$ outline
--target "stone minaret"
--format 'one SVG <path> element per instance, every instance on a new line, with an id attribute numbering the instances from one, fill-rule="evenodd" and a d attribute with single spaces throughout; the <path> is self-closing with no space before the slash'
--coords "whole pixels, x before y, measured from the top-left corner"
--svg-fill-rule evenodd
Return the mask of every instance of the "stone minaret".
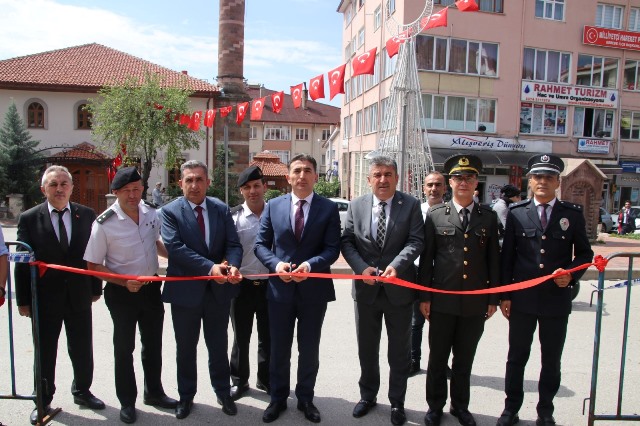
<path id="1" fill-rule="evenodd" d="M 243 68 L 244 44 L 244 34 L 245 0 L 220 0 L 219 11 L 218 73 L 217 80 L 224 92 L 230 94 L 245 94 Z"/>

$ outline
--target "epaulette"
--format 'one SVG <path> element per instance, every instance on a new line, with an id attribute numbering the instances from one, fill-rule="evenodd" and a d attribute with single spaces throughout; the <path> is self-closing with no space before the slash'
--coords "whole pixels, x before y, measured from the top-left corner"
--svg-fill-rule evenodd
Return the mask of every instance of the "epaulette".
<path id="1" fill-rule="evenodd" d="M 531 201 L 530 199 L 524 199 L 526 200 L 518 201 L 520 202 L 510 204 L 508 207 L 510 209 L 518 208 L 519 207 L 528 205 Z"/>
<path id="2" fill-rule="evenodd" d="M 446 208 L 450 205 L 447 203 L 442 203 L 435 206 L 429 208 L 430 213 L 431 212 L 434 212 L 444 208 Z M 448 215 L 448 212 L 447 213 Z"/>
<path id="3" fill-rule="evenodd" d="M 106 209 L 102 214 L 97 217 L 96 221 L 100 224 L 102 224 L 109 218 L 116 213 L 115 212 L 115 211 L 111 209 Z"/>
<path id="4" fill-rule="evenodd" d="M 153 203 L 146 200 L 142 200 L 144 204 L 151 208 L 157 209 L 159 207 Z"/>
<path id="5" fill-rule="evenodd" d="M 579 204 L 576 204 L 571 202 L 559 200 L 557 201 L 564 207 L 575 210 L 579 212 L 582 212 L 583 210 L 583 206 Z"/>
<path id="6" fill-rule="evenodd" d="M 479 206 L 478 208 L 482 210 L 490 211 L 494 211 L 493 210 L 492 206 L 485 204 L 478 204 Z"/>
<path id="7" fill-rule="evenodd" d="M 241 210 L 243 207 L 243 205 L 241 204 L 230 209 L 230 213 L 233 215 L 234 214 Z"/>

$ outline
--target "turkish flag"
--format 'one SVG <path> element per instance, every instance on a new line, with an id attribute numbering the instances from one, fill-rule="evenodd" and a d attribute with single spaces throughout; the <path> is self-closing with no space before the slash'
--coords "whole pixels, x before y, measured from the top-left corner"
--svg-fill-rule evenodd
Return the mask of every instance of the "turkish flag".
<path id="1" fill-rule="evenodd" d="M 263 97 L 252 101 L 250 120 L 255 121 L 262 119 L 261 118 L 266 97 Z"/>
<path id="2" fill-rule="evenodd" d="M 187 114 L 181 114 L 180 116 L 180 120 L 179 124 L 184 125 L 189 125 L 190 123 L 190 116 Z"/>
<path id="3" fill-rule="evenodd" d="M 404 31 L 388 40 L 387 40 L 386 44 L 386 48 L 389 58 L 391 58 L 396 55 L 399 51 L 400 45 L 405 43 L 411 32 L 409 28 L 408 30 Z"/>
<path id="4" fill-rule="evenodd" d="M 301 83 L 298 85 L 294 86 L 290 86 L 291 91 L 291 95 L 294 107 L 294 108 L 298 108 L 300 107 L 302 102 L 303 88 L 303 84 Z"/>
<path id="5" fill-rule="evenodd" d="M 202 111 L 197 111 L 192 114 L 188 127 L 188 128 L 194 131 L 198 131 L 200 128 L 201 121 Z"/>
<path id="6" fill-rule="evenodd" d="M 219 109 L 221 117 L 225 117 L 231 113 L 233 107 L 231 106 L 225 106 L 227 107 L 222 107 Z"/>
<path id="7" fill-rule="evenodd" d="M 330 101 L 336 94 L 344 94 L 344 80 L 345 74 L 346 64 L 343 64 L 332 70 L 328 72 L 328 78 L 330 90 Z"/>
<path id="8" fill-rule="evenodd" d="M 283 91 L 279 92 L 278 92 L 271 95 L 272 107 L 274 113 L 279 114 L 283 106 L 284 96 L 284 92 Z"/>
<path id="9" fill-rule="evenodd" d="M 116 172 L 116 168 L 112 165 L 110 165 L 107 169 L 108 181 L 111 182 L 112 182 L 114 177 L 115 177 Z"/>
<path id="10" fill-rule="evenodd" d="M 309 94 L 312 100 L 314 100 L 325 97 L 324 92 L 324 75 L 322 74 L 310 80 L 310 85 Z"/>
<path id="11" fill-rule="evenodd" d="M 420 23 L 421 31 L 432 28 L 439 27 L 447 27 L 447 13 L 448 7 L 443 9 L 439 13 L 434 13 L 428 17 L 423 17 Z"/>
<path id="12" fill-rule="evenodd" d="M 121 164 L 122 166 L 122 157 L 121 153 L 117 153 L 119 154 L 113 159 L 112 163 L 112 167 L 115 169 L 117 169 Z"/>
<path id="13" fill-rule="evenodd" d="M 237 105 L 237 110 L 236 123 L 237 125 L 241 125 L 246 115 L 247 110 L 249 107 L 249 102 L 245 102 Z"/>
<path id="14" fill-rule="evenodd" d="M 204 121 L 203 125 L 210 128 L 213 127 L 215 121 L 216 109 L 208 109 L 205 115 Z"/>
<path id="15" fill-rule="evenodd" d="M 368 74 L 373 75 L 374 73 L 375 60 L 377 49 L 375 46 L 374 48 L 360 55 L 356 56 L 352 62 L 353 73 L 352 74 L 352 78 L 358 75 Z"/>
<path id="16" fill-rule="evenodd" d="M 459 11 L 463 12 L 474 11 L 478 11 L 479 7 L 477 3 L 473 0 L 459 0 L 455 3 Z"/>

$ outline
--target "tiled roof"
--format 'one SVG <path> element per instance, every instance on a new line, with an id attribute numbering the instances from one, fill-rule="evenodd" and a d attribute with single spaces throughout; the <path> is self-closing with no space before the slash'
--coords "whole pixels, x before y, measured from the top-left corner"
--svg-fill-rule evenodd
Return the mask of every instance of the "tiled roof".
<path id="1" fill-rule="evenodd" d="M 74 90 L 86 92 L 93 92 L 104 86 L 120 83 L 130 76 L 143 77 L 147 71 L 164 77 L 164 84 L 168 86 L 176 86 L 184 79 L 188 88 L 196 92 L 195 96 L 203 96 L 218 90 L 216 86 L 207 82 L 161 66 L 114 49 L 96 43 L 88 44 L 8 59 L 0 61 L 0 88 L 44 90 Z"/>
<path id="2" fill-rule="evenodd" d="M 248 166 L 256 165 L 260 168 L 265 176 L 276 177 L 284 177 L 288 175 L 288 169 L 286 165 L 282 163 L 277 155 L 273 154 L 268 151 L 264 151 L 260 153 L 253 156 L 253 160 Z"/>
<path id="3" fill-rule="evenodd" d="M 51 155 L 50 157 L 54 157 L 57 159 L 76 159 L 99 160 L 104 160 L 108 159 L 108 156 L 96 150 L 95 146 L 87 142 L 83 142 L 70 148 Z"/>
<path id="4" fill-rule="evenodd" d="M 284 104 L 279 114 L 273 113 L 270 95 L 279 91 L 250 87 L 247 91 L 248 95 L 253 99 L 258 99 L 262 97 L 267 97 L 264 108 L 262 113 L 261 120 L 252 120 L 253 122 L 290 123 L 304 123 L 313 124 L 336 125 L 340 123 L 340 108 L 307 99 L 307 109 L 298 108 L 294 108 L 292 97 L 287 92 L 290 90 L 285 90 Z"/>

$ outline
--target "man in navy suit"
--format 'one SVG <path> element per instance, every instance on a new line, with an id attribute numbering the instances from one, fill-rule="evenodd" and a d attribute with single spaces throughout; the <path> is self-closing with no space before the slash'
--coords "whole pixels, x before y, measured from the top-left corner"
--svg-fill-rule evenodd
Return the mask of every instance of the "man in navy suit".
<path id="1" fill-rule="evenodd" d="M 236 415 L 237 409 L 230 395 L 230 374 L 227 350 L 228 343 L 227 332 L 231 301 L 239 292 L 240 287 L 236 285 L 241 281 L 242 277 L 238 269 L 241 263 L 243 251 L 228 206 L 215 198 L 206 196 L 206 190 L 210 184 L 206 164 L 191 159 L 182 165 L 180 185 L 184 195 L 162 208 L 162 220 L 161 235 L 168 253 L 167 276 L 214 276 L 213 280 L 173 281 L 166 282 L 163 289 L 162 300 L 171 304 L 171 310 L 176 342 L 177 377 L 180 400 L 175 412 L 178 419 L 186 418 L 190 414 L 197 388 L 197 346 L 202 322 L 205 340 L 209 355 L 209 372 L 212 385 L 224 413 L 228 415 Z"/>
<path id="2" fill-rule="evenodd" d="M 295 391 L 298 402 L 297 406 L 309 421 L 317 423 L 321 420 L 320 413 L 313 403 L 314 389 L 319 366 L 319 349 L 322 326 L 328 302 L 336 299 L 332 279 L 299 277 L 296 273 L 330 273 L 330 266 L 339 258 L 340 244 L 340 221 L 337 204 L 313 192 L 314 185 L 317 180 L 316 161 L 312 156 L 301 154 L 291 159 L 287 178 L 293 192 L 271 200 L 267 204 L 261 218 L 261 224 L 255 247 L 256 257 L 273 273 L 288 274 L 270 278 L 267 294 L 271 340 L 271 360 L 270 367 L 271 401 L 263 415 L 263 422 L 268 423 L 276 420 L 281 412 L 287 408 L 287 400 L 290 390 L 290 366 L 291 350 L 296 320 L 298 321 L 297 337 L 299 354 L 297 376 L 298 380 Z"/>

